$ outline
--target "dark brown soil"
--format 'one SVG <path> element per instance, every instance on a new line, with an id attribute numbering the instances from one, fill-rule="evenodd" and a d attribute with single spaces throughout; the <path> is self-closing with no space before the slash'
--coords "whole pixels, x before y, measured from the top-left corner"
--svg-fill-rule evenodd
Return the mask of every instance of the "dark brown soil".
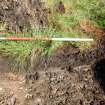
<path id="1" fill-rule="evenodd" d="M 76 47 L 73 45 L 66 45 L 57 50 L 52 57 L 47 60 L 45 60 L 44 65 L 37 69 L 38 70 L 31 71 L 28 73 L 23 73 L 17 74 L 10 72 L 8 74 L 6 70 L 3 74 L 2 70 L 5 68 L 6 69 L 8 70 L 7 66 L 5 62 L 5 59 L 1 58 L 0 65 L 0 69 L 1 73 L 0 78 L 0 101 L 1 105 L 105 105 L 105 70 L 104 72 L 105 64 L 105 50 L 103 49 L 96 48 L 82 52 L 80 51 L 78 47 Z M 13 103 L 14 104 L 9 104 L 9 103 Z"/>
<path id="2" fill-rule="evenodd" d="M 0 22 L 6 23 L 7 25 L 6 29 L 10 31 L 10 32 L 13 31 L 17 33 L 22 33 L 27 31 L 31 29 L 32 25 L 33 26 L 39 29 L 40 28 L 46 27 L 48 24 L 47 16 L 48 14 L 48 9 L 45 8 L 43 4 L 45 3 L 41 1 L 43 0 L 18 0 L 20 1 L 16 0 L 0 0 Z"/>
<path id="3" fill-rule="evenodd" d="M 101 89 L 100 87 L 96 82 L 94 78 L 94 74 L 89 65 L 83 65 L 85 66 L 81 66 L 73 68 L 71 72 L 66 71 L 59 68 L 50 68 L 45 72 L 43 71 L 37 72 L 39 76 L 39 78 L 38 79 L 33 81 L 29 79 L 30 82 L 27 85 L 30 90 L 27 92 L 29 93 L 31 97 L 25 101 L 25 105 L 32 105 L 33 102 L 36 105 L 105 105 L 104 93 Z"/>
<path id="4" fill-rule="evenodd" d="M 71 45 L 66 45 L 62 47 L 55 52 L 52 57 L 48 59 L 49 63 L 48 61 L 48 66 L 55 67 L 68 68 L 72 67 L 70 68 L 74 67 L 73 68 L 77 66 L 85 65 L 88 64 L 86 65 L 91 65 L 96 62 L 96 61 L 101 59 L 104 58 L 105 58 L 105 48 L 101 48 L 100 46 L 100 48 L 96 47 L 95 49 L 95 47 L 90 49 L 88 49 L 84 51 L 80 51 L 80 50 L 79 48 L 75 46 L 70 44 Z"/>
<path id="5" fill-rule="evenodd" d="M 18 72 L 13 73 L 13 72 L 9 70 L 8 60 L 6 58 L 0 57 L 0 105 L 105 105 L 105 41 L 103 40 L 99 40 L 105 35 L 103 31 L 94 27 L 86 22 L 86 24 L 82 24 L 82 28 L 85 32 L 89 32 L 94 33 L 98 36 L 99 41 L 97 41 L 99 46 L 89 49 L 85 51 L 79 51 L 81 50 L 77 47 L 73 45 L 66 45 L 61 47 L 55 51 L 53 55 L 50 58 L 44 59 L 43 58 L 41 64 L 40 62 L 40 67 L 32 71 L 30 69 L 29 73 L 16 73 Z M 30 27 L 34 25 L 38 27 L 38 28 L 46 26 L 48 21 L 47 20 L 47 16 L 46 9 L 41 6 L 40 8 L 41 3 L 37 2 L 41 0 L 36 0 L 37 3 L 33 2 L 33 0 L 27 0 L 26 4 L 25 5 L 22 1 L 24 0 L 17 1 L 19 0 L 0 0 L 0 21 L 6 22 L 8 25 L 9 30 L 13 30 L 16 32 L 22 32 Z M 32 63 L 35 65 L 35 62 Z M 28 6 L 26 5 L 29 4 Z"/>
<path id="6" fill-rule="evenodd" d="M 65 71 L 67 70 L 62 70 L 59 68 L 48 68 L 46 72 L 42 70 L 35 73 L 27 74 L 26 75 L 27 78 L 25 78 L 25 75 L 22 75 L 23 79 L 19 78 L 19 74 L 18 76 L 14 74 L 5 74 L 3 77 L 1 74 L 0 83 L 0 89 L 3 91 L 0 91 L 0 101 L 2 104 L 0 105 L 6 105 L 10 103 L 15 103 L 12 105 L 105 105 L 105 98 L 104 93 L 99 86 L 94 78 L 94 74 L 89 65 L 83 65 L 85 66 L 81 66 L 73 68 L 71 72 Z M 36 77 L 37 75 L 37 79 Z M 25 83 L 24 81 L 25 79 Z"/>

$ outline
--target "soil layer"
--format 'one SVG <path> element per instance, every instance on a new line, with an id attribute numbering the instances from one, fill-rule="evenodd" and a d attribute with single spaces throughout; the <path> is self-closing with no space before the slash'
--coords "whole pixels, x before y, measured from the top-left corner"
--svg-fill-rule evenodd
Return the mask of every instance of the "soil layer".
<path id="1" fill-rule="evenodd" d="M 80 52 L 80 50 L 76 47 L 72 45 L 68 45 L 70 46 L 64 46 L 56 51 L 56 53 L 50 58 L 44 61 L 43 60 L 42 66 L 36 70 L 31 71 L 28 73 L 18 73 L 7 72 L 8 70 L 8 66 L 6 60 L 2 58 L 0 58 L 0 105 L 105 105 L 105 100 L 104 89 L 105 91 L 104 85 L 105 87 L 104 71 L 105 65 L 104 67 L 105 61 L 104 57 L 105 55 L 105 50 L 103 49 L 95 48 L 84 52 Z"/>

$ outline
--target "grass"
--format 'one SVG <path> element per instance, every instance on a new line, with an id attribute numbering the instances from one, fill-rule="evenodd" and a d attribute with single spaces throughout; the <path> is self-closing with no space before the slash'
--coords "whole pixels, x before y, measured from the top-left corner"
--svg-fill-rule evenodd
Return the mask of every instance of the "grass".
<path id="1" fill-rule="evenodd" d="M 26 37 L 37 36 L 42 37 L 46 36 L 51 37 L 75 37 L 75 38 L 79 37 L 84 38 L 89 36 L 87 34 L 82 32 L 79 28 L 79 22 L 82 20 L 89 20 L 93 22 L 99 27 L 103 29 L 105 28 L 105 4 L 104 0 L 96 1 L 98 0 L 61 0 L 63 1 L 66 8 L 66 13 L 62 15 L 61 15 L 58 13 L 54 12 L 54 6 L 56 2 L 59 2 L 56 0 L 46 0 L 46 5 L 47 7 L 51 7 L 52 14 L 48 17 L 49 19 L 49 23 L 50 23 L 49 27 L 43 30 L 38 30 L 32 29 L 29 33 L 25 34 L 17 35 L 14 33 L 10 33 L 2 35 L 3 36 L 8 36 L 15 35 L 20 37 Z M 27 68 L 30 64 L 30 57 L 32 53 L 32 49 L 35 48 L 35 49 L 39 49 L 41 52 L 40 56 L 50 56 L 55 49 L 59 47 L 59 45 L 64 44 L 64 43 L 55 41 L 51 42 L 40 41 L 36 40 L 37 41 L 1 41 L 0 44 L 0 53 L 4 55 L 5 56 L 10 56 L 13 60 L 15 62 L 12 62 L 12 67 L 19 69 L 27 69 Z M 85 49 L 90 47 L 92 43 L 88 42 L 86 43 L 73 43 L 80 47 L 80 49 Z M 6 30 L 6 24 L 2 23 L 0 23 L 0 30 Z"/>
<path id="2" fill-rule="evenodd" d="M 41 55 L 39 56 L 44 56 L 51 55 L 52 52 L 54 48 L 58 47 L 61 42 L 57 43 L 59 42 L 51 42 L 51 45 L 49 42 L 37 40 L 35 41 L 1 41 L 0 44 L 0 54 L 4 55 L 2 56 L 7 56 L 12 57 L 10 58 L 14 60 L 11 63 L 12 68 L 14 71 L 17 67 L 18 70 L 29 69 L 27 68 L 30 64 L 30 59 L 32 52 L 33 48 L 35 49 L 39 49 L 41 51 Z M 44 35 L 48 36 L 49 34 L 51 38 L 52 37 L 56 37 L 56 35 L 57 35 L 61 36 L 58 34 L 54 30 L 50 31 L 52 30 L 37 30 L 31 33 L 16 35 L 13 33 L 12 34 L 16 36 L 23 37 L 37 36 L 42 37 Z M 3 36 L 8 37 L 6 36 L 11 36 L 11 32 L 10 34 L 5 34 L 1 36 Z"/>

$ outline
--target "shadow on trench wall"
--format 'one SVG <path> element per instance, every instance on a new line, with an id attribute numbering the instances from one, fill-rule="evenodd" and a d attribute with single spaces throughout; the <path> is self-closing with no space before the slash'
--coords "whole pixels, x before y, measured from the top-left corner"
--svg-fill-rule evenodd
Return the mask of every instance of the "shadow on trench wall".
<path id="1" fill-rule="evenodd" d="M 99 84 L 100 85 L 104 92 L 105 94 L 105 58 L 98 60 L 92 65 L 93 72 L 94 70 L 94 75 L 95 79 Z"/>

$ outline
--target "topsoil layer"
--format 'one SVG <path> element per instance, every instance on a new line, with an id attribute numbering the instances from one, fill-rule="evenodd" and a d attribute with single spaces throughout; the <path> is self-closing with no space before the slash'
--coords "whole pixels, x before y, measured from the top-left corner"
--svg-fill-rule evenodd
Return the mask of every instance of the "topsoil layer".
<path id="1" fill-rule="evenodd" d="M 82 51 L 77 47 L 75 45 L 69 44 L 70 45 L 66 45 L 62 46 L 55 51 L 53 55 L 49 58 L 42 60 L 42 66 L 47 67 L 45 66 L 50 67 L 59 67 L 63 69 L 67 68 L 70 69 L 68 68 L 73 68 L 78 66 L 87 65 L 92 65 L 96 62 L 104 58 L 105 58 L 105 48 L 101 46 L 102 47 L 96 47 Z M 40 65 L 41 67 L 41 64 Z"/>

